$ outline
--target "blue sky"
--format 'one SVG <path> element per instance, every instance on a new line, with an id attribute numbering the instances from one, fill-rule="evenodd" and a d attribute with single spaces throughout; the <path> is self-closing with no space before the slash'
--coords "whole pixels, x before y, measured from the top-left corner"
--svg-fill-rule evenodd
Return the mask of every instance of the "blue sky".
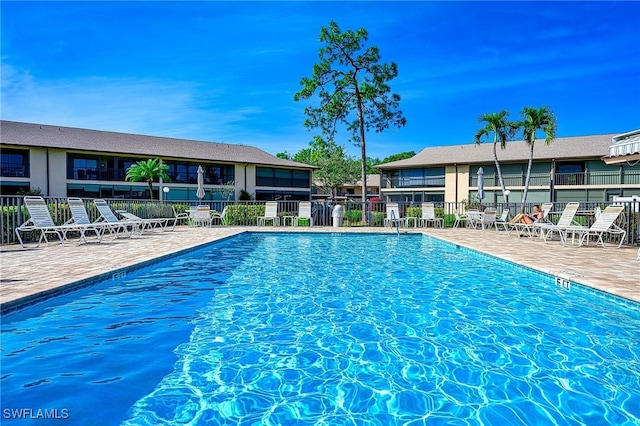
<path id="1" fill-rule="evenodd" d="M 508 109 L 515 120 L 523 106 L 550 106 L 558 118 L 558 136 L 623 133 L 640 127 L 640 2 L 266 2 L 1 2 L 2 35 L 1 118 L 10 120 L 257 146 L 273 154 L 284 151 L 294 153 L 306 147 L 314 134 L 303 127 L 305 103 L 292 101 L 302 76 L 310 76 L 318 57 L 320 28 L 334 19 L 343 30 L 367 28 L 371 45 L 379 46 L 384 62 L 396 61 L 400 74 L 390 85 L 402 98 L 400 106 L 407 120 L 406 127 L 367 135 L 367 156 L 381 159 L 392 154 L 433 146 L 470 143 L 477 128 L 479 114 Z M 348 134 L 340 132 L 337 139 L 356 157 L 360 150 L 347 142 Z"/>

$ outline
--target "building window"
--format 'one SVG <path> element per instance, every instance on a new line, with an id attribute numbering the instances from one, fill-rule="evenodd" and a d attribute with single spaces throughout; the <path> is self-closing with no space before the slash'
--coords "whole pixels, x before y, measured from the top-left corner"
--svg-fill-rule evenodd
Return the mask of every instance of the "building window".
<path id="1" fill-rule="evenodd" d="M 3 177 L 30 177 L 29 158 L 29 150 L 5 149 L 3 148 L 1 152 L 0 167 L 0 175 Z"/>
<path id="2" fill-rule="evenodd" d="M 188 183 L 193 184 L 197 183 L 197 171 L 199 166 L 203 166 L 205 184 L 223 185 L 234 181 L 235 166 L 231 164 L 206 164 L 191 162 L 165 161 L 165 164 L 169 166 L 167 173 L 173 183 Z"/>
<path id="3" fill-rule="evenodd" d="M 565 163 L 556 163 L 555 178 L 555 185 L 584 185 L 585 167 L 585 162 L 567 162 Z"/>
<path id="4" fill-rule="evenodd" d="M 256 186 L 286 187 L 305 188 L 310 188 L 310 175 L 309 171 L 262 167 L 256 167 Z"/>
<path id="5" fill-rule="evenodd" d="M 210 184 L 219 185 L 232 184 L 235 180 L 235 169 L 234 165 L 218 164 L 214 165 L 208 165 L 205 167 L 205 183 Z"/>

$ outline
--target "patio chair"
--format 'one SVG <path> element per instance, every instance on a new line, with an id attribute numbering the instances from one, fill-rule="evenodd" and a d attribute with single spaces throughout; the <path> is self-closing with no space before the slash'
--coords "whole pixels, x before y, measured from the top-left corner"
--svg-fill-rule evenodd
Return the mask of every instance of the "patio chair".
<path id="1" fill-rule="evenodd" d="M 480 225 L 481 221 L 482 221 L 483 213 L 478 210 L 468 210 L 465 219 L 466 227 L 475 229 L 476 227 Z"/>
<path id="2" fill-rule="evenodd" d="M 387 203 L 386 208 L 386 216 L 384 220 L 384 226 L 387 227 L 399 226 L 400 227 L 407 227 L 408 223 L 407 219 L 400 216 L 398 203 L 390 202 L 392 203 Z"/>
<path id="3" fill-rule="evenodd" d="M 496 210 L 488 209 L 486 209 L 482 217 L 480 224 L 482 230 L 487 229 L 493 228 L 495 225 L 497 214 Z"/>
<path id="4" fill-rule="evenodd" d="M 434 227 L 438 227 L 443 228 L 444 226 L 444 218 L 437 218 L 435 215 L 435 208 L 434 203 L 422 203 L 421 208 L 422 212 L 422 216 L 419 220 L 419 227 L 426 227 L 430 224 L 433 224 Z"/>
<path id="5" fill-rule="evenodd" d="M 100 219 L 98 220 L 114 225 L 118 225 L 122 226 L 130 238 L 134 232 L 139 232 L 142 236 L 143 230 L 141 226 L 141 222 L 133 220 L 122 220 L 117 217 L 111 209 L 104 199 L 95 199 L 94 204 L 98 210 L 100 215 Z"/>
<path id="6" fill-rule="evenodd" d="M 620 235 L 620 240 L 618 246 L 620 248 L 626 236 L 626 231 L 615 223 L 624 210 L 624 206 L 618 205 L 611 205 L 606 207 L 590 227 L 578 226 L 571 226 L 560 229 L 564 234 L 565 241 L 569 232 L 580 235 L 578 246 L 588 244 L 589 237 L 593 236 L 597 237 L 596 246 L 599 244 L 605 247 L 603 236 L 606 234 L 611 235 Z"/>
<path id="7" fill-rule="evenodd" d="M 466 223 L 467 218 L 466 214 L 456 213 L 458 212 L 454 213 L 455 219 L 453 226 L 454 228 L 458 228 L 462 223 Z"/>
<path id="8" fill-rule="evenodd" d="M 566 245 L 566 235 L 563 231 L 565 228 L 579 225 L 573 221 L 580 205 L 580 202 L 571 202 L 566 204 L 561 216 L 556 224 L 543 222 L 544 223 L 533 223 L 534 228 L 540 232 L 540 236 L 545 242 L 552 237 L 554 232 L 557 232 L 563 245 Z"/>
<path id="9" fill-rule="evenodd" d="M 265 226 L 267 222 L 271 222 L 273 226 L 280 226 L 280 219 L 277 214 L 278 208 L 278 202 L 265 202 L 265 212 L 264 216 L 257 217 L 257 226 Z"/>
<path id="10" fill-rule="evenodd" d="M 68 232 L 80 232 L 80 242 L 86 242 L 85 232 L 89 230 L 95 232 L 99 243 L 102 239 L 102 233 L 96 226 L 80 224 L 72 224 L 56 225 L 52 218 L 45 200 L 39 196 L 24 196 L 24 202 L 31 218 L 19 226 L 15 229 L 15 233 L 22 247 L 26 247 L 21 237 L 20 233 L 34 231 L 40 231 L 41 234 L 37 246 L 38 248 L 43 240 L 48 243 L 47 234 L 55 234 L 59 239 L 62 244 Z"/>
<path id="11" fill-rule="evenodd" d="M 189 216 L 189 212 L 187 211 L 181 212 L 183 213 L 178 213 L 174 205 L 172 208 L 174 216 L 174 223 L 172 229 L 173 230 L 175 230 L 175 227 L 182 221 L 183 223 L 186 222 L 188 223 L 190 218 Z"/>
<path id="12" fill-rule="evenodd" d="M 214 221 L 218 221 L 220 225 L 225 225 L 227 224 L 226 217 L 227 211 L 227 207 L 226 205 L 221 213 L 220 213 L 216 211 L 212 211 L 211 213 L 212 225 Z"/>
<path id="13" fill-rule="evenodd" d="M 108 230 L 113 236 L 117 237 L 121 231 L 127 233 L 127 227 L 119 223 L 110 223 L 98 220 L 99 221 L 92 222 L 86 209 L 84 202 L 81 198 L 73 197 L 68 197 L 67 202 L 70 210 L 72 214 L 72 218 L 64 224 L 67 225 L 82 225 L 95 227 L 98 230 L 104 235 L 104 232 Z"/>
<path id="14" fill-rule="evenodd" d="M 602 210 L 600 206 L 596 206 L 594 210 L 594 219 L 598 220 L 597 219 L 600 215 L 602 212 Z"/>
<path id="15" fill-rule="evenodd" d="M 500 226 L 502 227 L 504 231 L 508 231 L 507 230 L 508 217 L 510 213 L 509 209 L 503 209 L 501 216 L 496 218 L 495 223 L 495 229 L 498 230 Z"/>
<path id="16" fill-rule="evenodd" d="M 298 214 L 294 217 L 293 222 L 293 226 L 300 226 L 300 221 L 304 221 L 308 222 L 310 227 L 313 227 L 314 221 L 312 215 L 312 207 L 311 202 L 305 201 L 299 203 L 299 209 Z"/>

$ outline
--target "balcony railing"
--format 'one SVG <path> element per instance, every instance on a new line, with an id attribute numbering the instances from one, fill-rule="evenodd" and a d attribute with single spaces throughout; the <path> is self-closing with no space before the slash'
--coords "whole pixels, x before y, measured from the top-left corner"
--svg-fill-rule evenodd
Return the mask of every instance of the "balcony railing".
<path id="1" fill-rule="evenodd" d="M 73 168 L 68 175 L 66 179 L 79 180 L 119 181 L 121 182 L 125 180 L 126 171 L 122 169 L 115 169 L 109 168 L 105 169 L 87 168 Z M 183 175 L 169 174 L 172 183 L 180 183 L 197 184 L 197 175 Z M 209 177 L 205 176 L 205 184 L 212 184 L 223 185 L 227 182 L 233 181 L 233 178 L 223 179 L 217 178 L 215 182 L 210 179 Z"/>
<path id="2" fill-rule="evenodd" d="M 555 180 L 554 185 L 581 186 L 588 185 L 592 186 L 603 185 L 618 185 L 631 184 L 635 185 L 640 184 L 640 171 L 634 170 L 627 170 L 623 171 L 591 171 L 576 173 L 555 173 Z M 526 174 L 503 174 L 503 179 L 506 187 L 524 186 L 526 178 Z M 549 173 L 532 173 L 529 186 L 549 186 L 551 177 Z M 500 186 L 499 180 L 497 175 L 490 175 L 484 174 L 484 186 Z M 470 176 L 470 187 L 477 187 L 477 176 Z"/>
<path id="3" fill-rule="evenodd" d="M 26 172 L 27 168 L 21 163 L 2 163 L 0 166 L 0 176 L 5 177 L 29 177 Z"/>
<path id="4" fill-rule="evenodd" d="M 526 179 L 526 173 L 520 174 L 503 174 L 502 176 L 506 187 L 519 186 L 524 186 Z M 550 182 L 550 173 L 531 173 L 530 177 L 529 186 L 549 186 Z M 484 187 L 493 186 L 500 187 L 498 175 L 484 174 Z M 478 187 L 478 177 L 474 175 L 470 177 L 470 187 Z"/>
<path id="5" fill-rule="evenodd" d="M 419 177 L 391 178 L 390 181 L 393 188 L 399 188 L 422 187 L 445 187 L 445 176 L 431 176 L 429 177 Z"/>

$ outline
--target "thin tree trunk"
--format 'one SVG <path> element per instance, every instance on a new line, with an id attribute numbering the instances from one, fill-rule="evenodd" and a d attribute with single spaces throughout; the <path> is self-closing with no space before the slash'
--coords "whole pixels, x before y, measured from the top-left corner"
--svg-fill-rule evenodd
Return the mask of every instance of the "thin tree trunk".
<path id="1" fill-rule="evenodd" d="M 530 154 L 525 182 L 525 184 L 521 205 L 521 212 L 525 214 L 525 205 L 528 192 L 528 190 L 530 179 L 530 175 L 532 166 L 534 149 L 534 141 L 532 141 L 530 147 Z"/>
<path id="2" fill-rule="evenodd" d="M 368 225 L 367 208 L 366 200 L 367 202 L 367 187 L 366 152 L 365 135 L 364 116 L 361 96 L 357 85 L 356 83 L 355 89 L 357 100 L 359 124 L 360 124 L 360 136 L 361 158 L 361 168 L 362 190 L 361 200 L 362 204 L 362 221 L 365 226 Z"/>
<path id="3" fill-rule="evenodd" d="M 493 151 L 495 166 L 496 164 L 496 168 L 498 175 L 499 181 L 501 188 L 503 196 L 504 198 L 505 191 L 505 187 L 502 175 L 500 166 L 497 155 L 497 141 L 498 140 L 494 141 Z"/>
<path id="4" fill-rule="evenodd" d="M 153 185 L 152 187 L 153 181 L 149 179 L 147 179 L 147 181 L 150 191 L 150 199 L 153 200 Z"/>

